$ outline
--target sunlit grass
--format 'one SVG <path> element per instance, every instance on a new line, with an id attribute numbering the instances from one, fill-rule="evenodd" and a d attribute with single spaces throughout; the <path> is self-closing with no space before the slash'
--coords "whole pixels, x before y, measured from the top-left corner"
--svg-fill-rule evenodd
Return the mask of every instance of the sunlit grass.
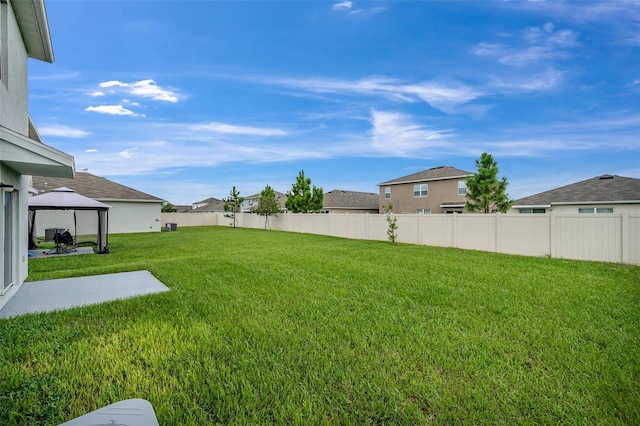
<path id="1" fill-rule="evenodd" d="M 146 269 L 172 289 L 168 292 L 72 310 L 0 320 L 0 424 L 56 424 L 127 397 L 149 399 L 161 425 L 256 424 L 364 424 L 375 423 L 434 424 L 637 424 L 640 419 L 640 268 L 625 265 L 535 258 L 257 230 L 206 227 L 151 234 L 109 236 L 112 254 L 31 259 L 30 280 L 68 277 Z"/>

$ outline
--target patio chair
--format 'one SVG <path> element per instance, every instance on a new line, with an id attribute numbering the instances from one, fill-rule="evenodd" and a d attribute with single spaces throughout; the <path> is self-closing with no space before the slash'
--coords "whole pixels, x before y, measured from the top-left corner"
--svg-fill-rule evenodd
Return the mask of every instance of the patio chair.
<path id="1" fill-rule="evenodd" d="M 72 252 L 76 250 L 73 237 L 68 230 L 61 233 L 56 230 L 54 237 L 55 246 L 45 254 L 56 254 Z"/>

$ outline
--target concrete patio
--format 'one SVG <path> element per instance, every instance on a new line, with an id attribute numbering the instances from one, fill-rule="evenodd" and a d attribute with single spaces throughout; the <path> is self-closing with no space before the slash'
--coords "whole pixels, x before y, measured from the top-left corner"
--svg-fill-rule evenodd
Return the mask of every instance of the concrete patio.
<path id="1" fill-rule="evenodd" d="M 0 309 L 0 318 L 8 318 L 30 313 L 45 312 L 100 303 L 137 296 L 167 291 L 170 289 L 154 277 L 148 270 L 83 277 L 27 282 L 21 285 L 13 296 Z"/>

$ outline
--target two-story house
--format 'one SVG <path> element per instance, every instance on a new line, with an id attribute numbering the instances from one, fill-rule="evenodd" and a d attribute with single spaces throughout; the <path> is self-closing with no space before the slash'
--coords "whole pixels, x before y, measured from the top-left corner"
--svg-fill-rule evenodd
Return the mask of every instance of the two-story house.
<path id="1" fill-rule="evenodd" d="M 28 111 L 28 57 L 51 63 L 54 59 L 46 12 L 43 0 L 28 0 L 12 1 L 0 0 L 0 208 L 0 307 L 27 277 L 28 269 L 28 193 L 32 175 L 63 177 L 72 178 L 75 170 L 73 157 L 43 144 Z"/>
<path id="2" fill-rule="evenodd" d="M 241 212 L 245 213 L 249 213 L 253 211 L 258 206 L 261 195 L 261 193 L 258 193 L 245 197 L 241 205 Z M 287 197 L 286 194 L 277 191 L 273 191 L 275 192 L 276 200 L 280 207 L 281 212 L 286 212 L 286 207 L 285 205 Z"/>
<path id="3" fill-rule="evenodd" d="M 463 213 L 466 200 L 466 179 L 475 174 L 448 166 L 439 166 L 398 178 L 383 182 L 379 184 L 379 212 L 384 213 L 388 204 L 393 204 L 393 213 L 434 213 Z"/>

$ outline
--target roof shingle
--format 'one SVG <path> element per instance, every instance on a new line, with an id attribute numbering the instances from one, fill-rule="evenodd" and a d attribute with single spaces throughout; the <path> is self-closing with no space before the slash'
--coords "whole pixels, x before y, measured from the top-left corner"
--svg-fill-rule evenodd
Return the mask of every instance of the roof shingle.
<path id="1" fill-rule="evenodd" d="M 95 199 L 102 200 L 112 200 L 153 201 L 162 202 L 162 199 L 145 193 L 98 176 L 93 175 L 87 172 L 80 172 L 76 171 L 75 179 L 69 178 L 62 178 L 33 176 L 33 187 L 40 193 L 47 192 L 60 187 L 67 187 L 84 196 Z"/>
<path id="2" fill-rule="evenodd" d="M 549 205 L 553 204 L 574 203 L 605 202 L 626 202 L 633 201 L 640 202 L 640 179 L 625 177 L 614 175 L 601 175 L 593 178 L 522 198 L 514 201 L 513 206 Z"/>
<path id="3" fill-rule="evenodd" d="M 378 184 L 379 186 L 386 185 L 409 183 L 438 180 L 460 178 L 464 178 L 475 175 L 474 173 L 466 171 L 449 166 L 439 166 L 394 179 Z"/>
<path id="4" fill-rule="evenodd" d="M 374 193 L 359 192 L 355 191 L 334 190 L 323 194 L 323 205 L 324 209 L 335 208 L 378 210 L 379 206 L 379 195 Z"/>

